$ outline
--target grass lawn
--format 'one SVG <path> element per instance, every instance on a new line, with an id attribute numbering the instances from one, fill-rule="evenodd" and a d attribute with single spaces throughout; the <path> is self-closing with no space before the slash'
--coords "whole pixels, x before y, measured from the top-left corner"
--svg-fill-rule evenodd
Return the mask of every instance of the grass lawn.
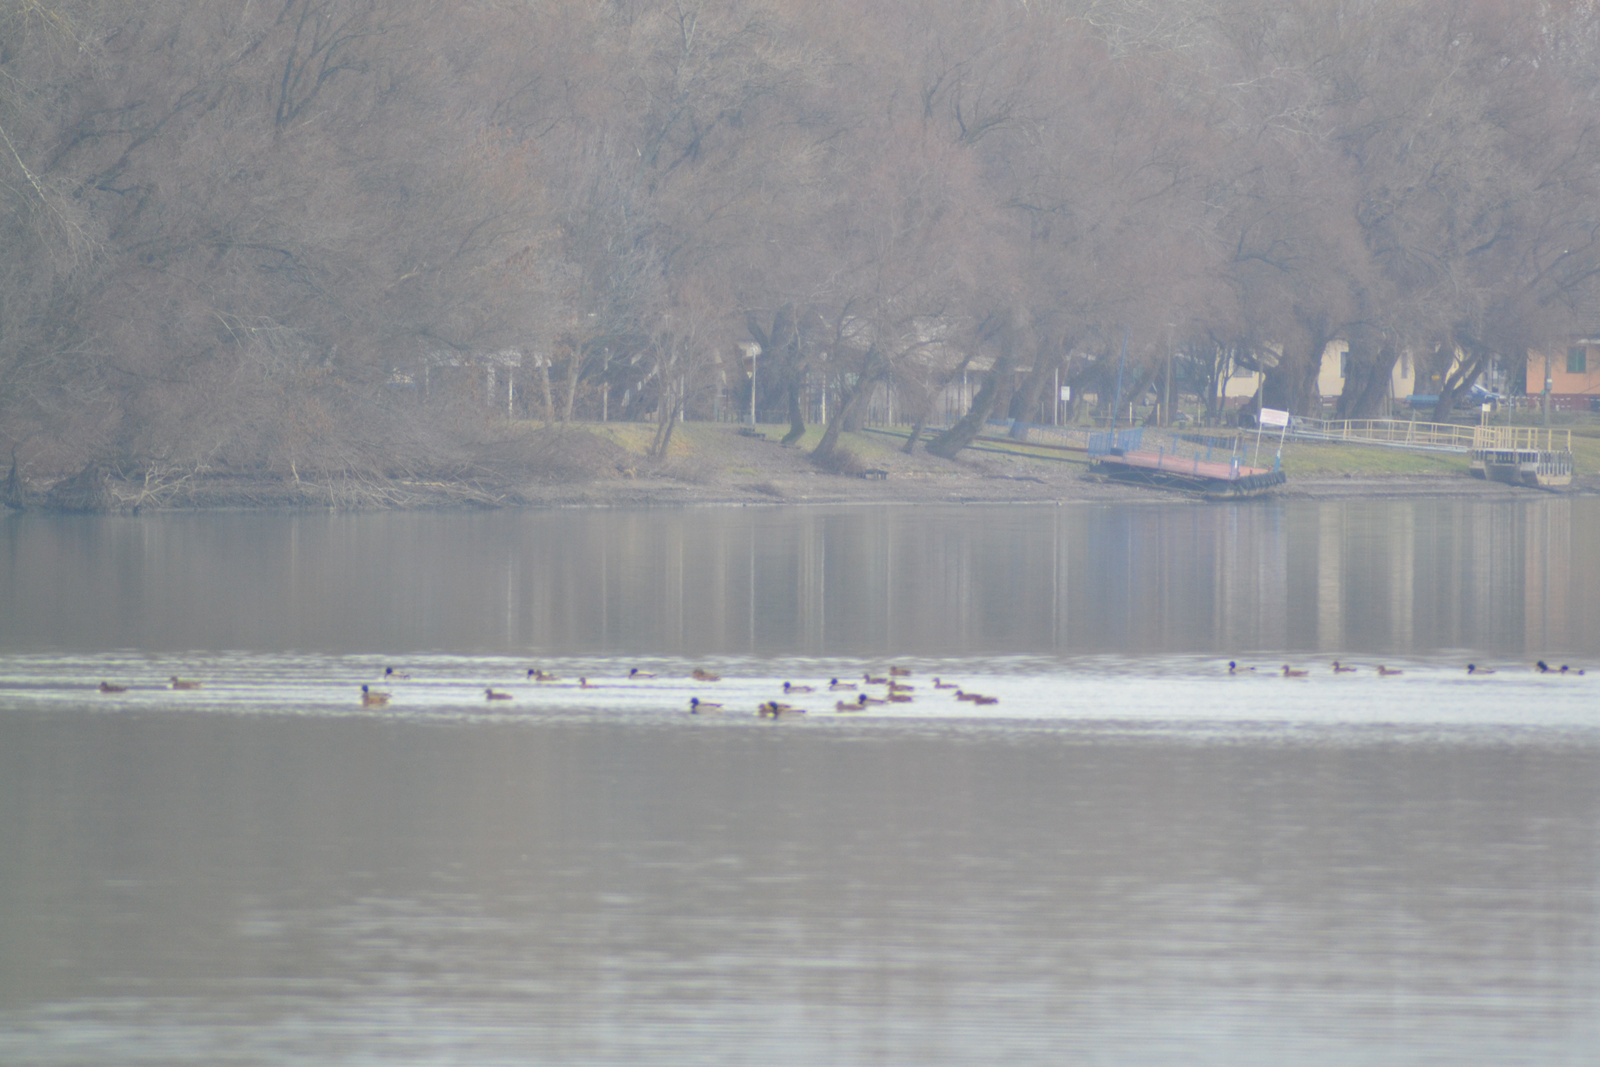
<path id="1" fill-rule="evenodd" d="M 1283 445 L 1283 467 L 1289 477 L 1468 475 L 1469 459 L 1465 453 L 1415 452 L 1370 445 L 1302 442 L 1291 440 Z M 749 459 L 736 460 L 729 447 L 734 429 L 728 424 L 685 422 L 675 428 L 670 451 L 672 459 L 690 459 L 735 473 L 756 473 L 742 469 Z M 654 438 L 655 423 L 576 423 L 574 427 L 606 439 L 631 454 L 644 456 Z M 880 465 L 878 459 L 899 450 L 905 437 L 871 433 L 841 434 L 839 445 L 853 453 L 864 466 Z M 1600 427 L 1575 428 L 1572 439 L 1576 467 L 1579 474 L 1600 471 Z M 796 449 L 804 454 L 814 449 L 823 434 L 822 426 L 809 426 Z M 1278 444 L 1268 436 L 1260 442 L 1260 463 L 1269 467 Z M 756 429 L 774 442 L 789 430 L 787 424 L 762 424 Z M 1247 463 L 1256 456 L 1253 434 L 1245 434 Z"/>
<path id="2" fill-rule="evenodd" d="M 1574 432 L 1572 440 L 1575 474 L 1593 473 L 1600 470 L 1600 434 L 1592 435 L 1588 433 L 1581 434 Z"/>
<path id="3" fill-rule="evenodd" d="M 1467 475 L 1470 467 L 1469 457 L 1465 453 L 1419 452 L 1369 445 L 1299 442 L 1292 441 L 1284 445 L 1283 468 L 1290 477 L 1358 475 Z M 1270 454 L 1263 443 L 1263 460 Z"/>

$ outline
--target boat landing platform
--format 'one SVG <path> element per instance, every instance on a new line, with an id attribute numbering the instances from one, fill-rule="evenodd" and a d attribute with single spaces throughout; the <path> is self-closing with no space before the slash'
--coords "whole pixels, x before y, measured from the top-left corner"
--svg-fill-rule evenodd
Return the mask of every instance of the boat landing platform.
<path id="1" fill-rule="evenodd" d="M 1283 471 L 1246 466 L 1237 460 L 1207 460 L 1194 456 L 1175 455 L 1159 451 L 1135 450 L 1096 456 L 1091 461 L 1091 470 L 1107 478 L 1135 484 L 1141 484 L 1199 494 L 1207 499 L 1218 500 L 1257 496 L 1285 483 L 1287 479 Z"/>

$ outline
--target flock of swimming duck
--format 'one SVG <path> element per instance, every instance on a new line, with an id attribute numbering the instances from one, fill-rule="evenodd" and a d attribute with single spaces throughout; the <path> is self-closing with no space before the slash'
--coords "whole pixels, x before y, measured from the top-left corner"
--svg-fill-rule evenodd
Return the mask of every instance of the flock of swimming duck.
<path id="1" fill-rule="evenodd" d="M 838 713 L 862 712 L 879 705 L 912 703 L 916 686 L 904 680 L 912 675 L 911 669 L 894 666 L 883 677 L 864 672 L 859 682 L 831 678 L 826 685 L 807 685 L 784 681 L 781 695 L 786 698 L 817 693 L 855 693 L 854 697 L 837 699 L 833 710 Z M 931 689 L 951 691 L 955 700 L 981 706 L 997 705 L 1000 698 L 967 691 L 956 684 L 934 676 Z M 806 714 L 806 709 L 776 698 L 760 703 L 756 714 L 775 719 L 785 715 Z M 1541 659 L 1531 669 L 1539 675 L 1584 676 L 1587 670 L 1563 664 L 1556 668 Z M 363 707 L 386 706 L 392 694 L 362 684 L 360 697 Z M 696 695 L 689 698 L 690 715 L 725 711 L 725 704 L 705 700 Z M 531 667 L 526 674 L 527 680 L 537 685 L 563 682 L 555 673 Z M 1236 661 L 1228 661 L 1228 675 L 1276 673 L 1273 669 L 1239 665 Z M 696 667 L 689 676 L 693 681 L 708 684 L 722 681 L 721 675 Z M 183 691 L 200 689 L 202 682 L 172 676 L 169 680 L 170 689 Z M 484 689 L 485 701 L 513 701 L 514 693 L 491 687 Z M 1285 678 L 1307 678 L 1312 671 L 1283 664 L 1280 673 Z M 1497 674 L 1497 669 L 1468 663 L 1465 670 L 1469 676 L 1479 677 Z M 97 691 L 108 694 L 127 693 L 128 686 L 101 680 Z M 623 681 L 648 681 L 658 677 L 634 667 L 624 676 Z M 385 668 L 384 682 L 409 680 L 410 675 L 391 666 Z M 1398 676 L 1406 672 L 1380 663 L 1372 670 L 1380 677 Z M 1333 660 L 1330 666 L 1333 674 L 1356 673 L 1360 668 Z M 582 675 L 576 680 L 578 689 L 600 688 Z M 867 691 L 880 686 L 882 691 Z"/>
<path id="2" fill-rule="evenodd" d="M 882 677 L 865 672 L 859 682 L 831 678 L 826 685 L 807 685 L 784 681 L 781 694 L 787 698 L 822 692 L 835 693 L 855 692 L 854 698 L 836 700 L 834 710 L 838 713 L 862 712 L 879 705 L 911 703 L 915 697 L 915 685 L 904 680 L 912 675 L 911 669 L 894 666 Z M 999 704 L 999 698 L 966 691 L 954 683 L 935 677 L 932 681 L 932 689 L 952 691 L 955 699 L 983 706 Z M 807 709 L 777 698 L 759 703 L 756 713 L 762 717 L 776 719 L 786 715 L 807 714 Z M 688 707 L 690 715 L 726 711 L 725 704 L 706 700 L 696 695 L 689 698 Z M 364 706 L 383 706 L 389 703 L 390 693 L 374 689 L 364 684 L 361 688 L 361 701 Z M 538 668 L 529 668 L 526 678 L 535 685 L 563 682 L 557 674 Z M 703 668 L 694 668 L 689 677 L 695 682 L 707 684 L 721 682 L 721 676 Z M 515 698 L 511 692 L 488 687 L 484 691 L 485 701 L 508 701 Z M 657 676 L 634 666 L 622 680 L 630 682 L 654 680 Z M 385 680 L 407 680 L 409 675 L 389 667 L 385 670 Z M 576 682 L 578 688 L 589 689 L 601 687 L 581 675 Z M 877 686 L 883 687 L 881 696 L 867 690 Z"/>
<path id="3" fill-rule="evenodd" d="M 1565 676 L 1581 676 L 1587 674 L 1584 669 L 1573 668 L 1564 664 L 1556 668 L 1539 659 L 1532 669 L 1535 673 Z M 1311 670 L 1294 668 L 1285 663 L 1280 669 L 1284 678 L 1304 678 L 1310 676 Z M 1466 667 L 1466 674 L 1476 677 L 1498 674 L 1496 669 L 1469 663 Z M 1235 661 L 1228 661 L 1228 674 L 1235 675 L 1258 672 L 1257 666 L 1240 667 Z M 1403 674 L 1405 670 L 1380 664 L 1375 667 L 1375 673 L 1382 677 L 1397 676 Z M 1338 660 L 1334 660 L 1331 665 L 1333 674 L 1354 673 L 1360 669 L 1355 666 L 1343 664 Z M 1272 673 L 1270 668 L 1266 671 Z"/>

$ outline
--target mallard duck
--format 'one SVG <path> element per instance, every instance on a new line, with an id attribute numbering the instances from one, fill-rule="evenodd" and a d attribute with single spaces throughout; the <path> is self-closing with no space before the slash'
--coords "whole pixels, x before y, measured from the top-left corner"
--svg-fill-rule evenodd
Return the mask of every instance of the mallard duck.
<path id="1" fill-rule="evenodd" d="M 867 673 L 863 673 L 863 681 L 867 684 L 871 684 L 880 685 L 887 684 L 888 679 L 885 677 L 874 677 Z"/>
<path id="2" fill-rule="evenodd" d="M 704 682 L 717 682 L 721 680 L 720 676 L 709 671 L 699 668 L 695 668 L 692 673 L 693 680 Z"/>
<path id="3" fill-rule="evenodd" d="M 802 713 L 804 709 L 798 709 L 791 705 L 774 701 L 770 701 L 760 705 L 758 709 L 758 715 L 775 719 L 785 713 Z"/>
<path id="4" fill-rule="evenodd" d="M 1400 675 L 1404 673 L 1403 669 L 1394 669 L 1388 668 L 1384 665 L 1380 664 L 1377 668 L 1377 672 L 1380 677 L 1395 676 Z"/>
<path id="5" fill-rule="evenodd" d="M 410 680 L 410 673 L 397 671 L 393 666 L 386 666 L 384 677 L 384 681 L 395 680 Z"/>
<path id="6" fill-rule="evenodd" d="M 1332 662 L 1333 673 L 1351 673 L 1357 670 L 1355 667 L 1342 665 L 1338 660 Z"/>
<path id="7" fill-rule="evenodd" d="M 1467 675 L 1491 675 L 1496 673 L 1495 669 L 1479 667 L 1477 665 L 1468 663 L 1466 670 Z"/>
<path id="8" fill-rule="evenodd" d="M 875 698 L 863 693 L 858 696 L 858 703 L 863 706 L 874 705 L 881 705 L 889 702 L 884 698 Z"/>
<path id="9" fill-rule="evenodd" d="M 1285 664 L 1282 668 L 1282 673 L 1285 678 L 1296 678 L 1308 676 L 1309 671 L 1304 669 L 1292 669 L 1289 665 Z"/>
<path id="10" fill-rule="evenodd" d="M 913 675 L 910 669 L 895 666 L 891 666 L 888 674 L 892 677 L 905 677 Z"/>
<path id="11" fill-rule="evenodd" d="M 783 686 L 785 694 L 800 693 L 810 693 L 814 691 L 813 687 L 804 685 L 795 685 L 788 681 L 786 681 Z"/>
<path id="12" fill-rule="evenodd" d="M 723 709 L 723 705 L 719 703 L 713 703 L 702 701 L 697 697 L 691 697 L 689 704 L 689 710 L 691 714 L 696 714 L 702 711 L 714 711 Z"/>
<path id="13" fill-rule="evenodd" d="M 849 683 L 841 682 L 837 677 L 830 680 L 829 690 L 834 691 L 843 691 L 847 690 L 852 691 L 857 689 L 856 683 Z"/>
<path id="14" fill-rule="evenodd" d="M 361 688 L 362 692 L 362 706 L 380 706 L 388 704 L 390 697 L 389 693 L 370 690 L 369 685 L 363 684 Z"/>
<path id="15" fill-rule="evenodd" d="M 1549 673 L 1552 669 L 1542 660 L 1537 660 L 1535 666 L 1535 670 L 1539 673 Z"/>
<path id="16" fill-rule="evenodd" d="M 1585 671 L 1582 669 L 1575 669 L 1571 668 L 1567 665 L 1562 665 L 1559 669 L 1559 673 L 1563 675 L 1571 674 L 1576 675 L 1584 675 Z"/>
<path id="17" fill-rule="evenodd" d="M 183 680 L 173 675 L 170 679 L 170 687 L 174 690 L 195 690 L 201 688 L 201 682 L 194 680 Z"/>
<path id="18" fill-rule="evenodd" d="M 900 703 L 908 703 L 913 701 L 912 695 L 894 691 L 889 692 L 888 700 L 891 702 Z"/>
<path id="19" fill-rule="evenodd" d="M 914 691 L 915 686 L 913 685 L 897 682 L 891 679 L 888 684 L 888 688 L 891 693 L 898 692 L 909 692 Z"/>
<path id="20" fill-rule="evenodd" d="M 526 676 L 531 680 L 538 682 L 554 682 L 559 680 L 558 676 L 537 668 L 530 668 Z"/>
<path id="21" fill-rule="evenodd" d="M 104 681 L 99 684 L 98 691 L 102 693 L 112 694 L 125 693 L 128 687 L 121 685 L 117 685 Z"/>
<path id="22" fill-rule="evenodd" d="M 635 667 L 630 669 L 628 677 L 631 679 L 653 679 L 657 676 L 655 674 L 642 671 L 639 668 Z"/>
<path id="23" fill-rule="evenodd" d="M 933 685 L 935 689 L 954 689 L 959 687 L 956 683 L 943 683 L 939 677 L 933 677 Z"/>
<path id="24" fill-rule="evenodd" d="M 1239 667 L 1235 661 L 1229 661 L 1228 668 L 1228 674 L 1233 675 L 1238 673 L 1253 672 L 1257 669 L 1254 667 Z"/>
<path id="25" fill-rule="evenodd" d="M 957 689 L 954 695 L 958 701 L 966 701 L 971 702 L 978 700 L 978 694 L 973 693 L 969 693 L 963 690 Z"/>
<path id="26" fill-rule="evenodd" d="M 976 696 L 973 701 L 976 705 L 991 705 L 998 704 L 1000 698 L 992 696 Z"/>
<path id="27" fill-rule="evenodd" d="M 586 677 L 580 675 L 579 682 L 580 689 L 598 688 L 598 686 L 592 685 L 588 682 Z"/>
<path id="28" fill-rule="evenodd" d="M 504 692 L 497 691 L 492 688 L 485 688 L 485 694 L 486 700 L 492 701 L 499 700 L 509 700 L 513 699 L 512 694 Z"/>
<path id="29" fill-rule="evenodd" d="M 836 712 L 858 712 L 865 709 L 865 705 L 857 701 L 837 701 L 836 706 Z"/>

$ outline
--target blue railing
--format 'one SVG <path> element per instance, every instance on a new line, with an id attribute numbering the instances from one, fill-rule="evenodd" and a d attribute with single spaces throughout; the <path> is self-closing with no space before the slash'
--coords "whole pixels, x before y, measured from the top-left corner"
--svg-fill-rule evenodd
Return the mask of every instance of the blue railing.
<path id="1" fill-rule="evenodd" d="M 1089 434 L 1087 451 L 1090 456 L 1100 456 L 1119 452 L 1123 453 L 1136 450 L 1141 446 L 1144 428 L 1140 427 L 1122 431 L 1093 433 Z"/>

